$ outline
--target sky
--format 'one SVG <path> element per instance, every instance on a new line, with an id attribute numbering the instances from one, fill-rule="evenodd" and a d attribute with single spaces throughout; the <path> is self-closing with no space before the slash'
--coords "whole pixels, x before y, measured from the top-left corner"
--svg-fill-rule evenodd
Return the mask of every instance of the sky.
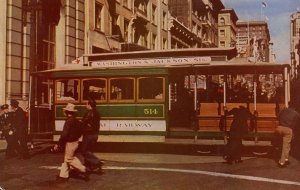
<path id="1" fill-rule="evenodd" d="M 271 40 L 274 44 L 273 50 L 276 55 L 276 60 L 279 62 L 285 62 L 289 63 L 290 57 L 290 14 L 297 12 L 297 8 L 300 9 L 300 0 L 222 0 L 226 8 L 233 8 L 240 20 L 264 20 L 268 22 Z M 267 6 L 262 9 L 263 17 L 261 13 L 262 2 L 265 2 Z"/>

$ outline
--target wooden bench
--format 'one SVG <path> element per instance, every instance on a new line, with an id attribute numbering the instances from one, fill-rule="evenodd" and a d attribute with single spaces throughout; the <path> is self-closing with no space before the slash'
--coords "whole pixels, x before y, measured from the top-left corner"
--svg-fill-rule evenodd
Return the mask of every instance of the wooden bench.
<path id="1" fill-rule="evenodd" d="M 200 112 L 198 116 L 199 122 L 199 131 L 220 131 L 219 127 L 219 123 L 222 115 L 224 115 L 223 107 L 223 103 L 220 104 L 216 103 L 201 103 Z M 257 106 L 258 117 L 257 118 L 257 131 L 258 133 L 263 132 L 273 133 L 278 123 L 275 111 L 276 105 L 273 103 L 258 103 Z M 247 107 L 247 103 L 228 103 L 226 104 L 227 110 L 230 110 L 235 107 L 239 107 L 241 105 Z M 226 118 L 227 130 L 230 130 L 231 123 L 232 121 L 232 117 L 228 117 Z M 250 102 L 249 107 L 251 113 L 254 113 L 254 104 Z M 218 113 L 218 109 L 220 109 L 220 114 Z M 284 105 L 280 105 L 281 108 Z"/>

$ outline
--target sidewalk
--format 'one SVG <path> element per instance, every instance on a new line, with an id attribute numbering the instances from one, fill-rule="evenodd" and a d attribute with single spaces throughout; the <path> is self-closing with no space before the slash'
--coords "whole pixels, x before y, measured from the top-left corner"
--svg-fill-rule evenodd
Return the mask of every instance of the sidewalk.
<path id="1" fill-rule="evenodd" d="M 31 151 L 31 155 L 32 153 L 33 155 L 41 152 L 49 150 L 53 146 L 52 142 L 48 141 L 33 141 L 33 148 L 32 145 L 28 143 L 28 147 Z M 5 152 L 7 145 L 6 140 L 4 139 L 0 139 L 0 153 Z"/>

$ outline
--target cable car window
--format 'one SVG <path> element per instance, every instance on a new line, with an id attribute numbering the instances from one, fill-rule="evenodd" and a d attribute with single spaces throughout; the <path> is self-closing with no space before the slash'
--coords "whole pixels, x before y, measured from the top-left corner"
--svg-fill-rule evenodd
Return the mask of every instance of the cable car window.
<path id="1" fill-rule="evenodd" d="M 110 100 L 113 101 L 133 101 L 134 99 L 134 79 L 132 78 L 120 78 L 116 79 L 110 79 Z"/>
<path id="2" fill-rule="evenodd" d="M 56 101 L 59 102 L 75 102 L 79 101 L 79 80 L 75 79 L 66 79 L 64 80 L 60 80 L 56 81 Z"/>
<path id="3" fill-rule="evenodd" d="M 279 74 L 260 74 L 258 78 L 257 97 L 257 102 L 263 103 L 267 103 L 271 102 L 274 103 L 274 102 L 278 103 L 282 103 L 284 102 L 284 98 L 283 79 L 283 75 Z"/>
<path id="4" fill-rule="evenodd" d="M 155 100 L 162 101 L 164 98 L 164 78 L 159 78 L 152 77 L 148 78 L 139 78 L 138 81 L 138 100 L 140 101 Z"/>
<path id="5" fill-rule="evenodd" d="M 195 88 L 196 86 L 198 101 L 202 103 L 206 103 L 223 102 L 223 84 L 224 76 L 222 75 L 197 75 L 196 77 L 193 75 L 188 75 L 190 76 L 185 76 L 184 85 L 185 89 L 194 93 Z"/>
<path id="6" fill-rule="evenodd" d="M 97 101 L 105 101 L 107 100 L 106 85 L 106 80 L 104 79 L 84 79 L 82 83 L 82 100 L 87 102 L 88 98 L 92 98 Z"/>
<path id="7" fill-rule="evenodd" d="M 228 75 L 227 78 L 227 94 L 226 92 L 227 100 L 225 100 L 229 103 L 250 103 L 254 101 L 253 98 L 254 100 L 253 94 L 254 96 L 254 78 L 253 74 L 235 74 L 231 75 Z"/>

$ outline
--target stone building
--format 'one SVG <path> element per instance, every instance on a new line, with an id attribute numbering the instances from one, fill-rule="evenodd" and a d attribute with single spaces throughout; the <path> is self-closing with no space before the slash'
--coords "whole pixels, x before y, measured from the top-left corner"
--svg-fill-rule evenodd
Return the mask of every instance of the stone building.
<path id="1" fill-rule="evenodd" d="M 291 61 L 291 65 L 293 77 L 294 77 L 298 76 L 300 61 L 300 11 L 293 13 L 290 17 L 290 33 L 291 31 L 290 38 L 290 45 Z"/>
<path id="2" fill-rule="evenodd" d="M 225 8 L 221 0 L 169 0 L 169 7 L 171 15 L 188 28 L 196 35 L 197 40 L 194 41 L 195 44 L 194 47 L 218 47 L 218 15 L 221 9 Z"/>
<path id="3" fill-rule="evenodd" d="M 96 0 L 92 1 L 86 2 L 86 45 L 87 53 L 94 53 L 113 52 L 142 50 L 153 49 L 168 49 L 168 7 L 167 0 L 114 0 L 110 1 L 104 0 Z"/>
<path id="4" fill-rule="evenodd" d="M 270 56 L 273 54 L 269 52 L 271 48 L 269 46 L 271 45 L 270 40 L 270 35 L 267 22 L 263 21 L 238 21 L 237 24 L 237 44 L 236 44 L 238 51 L 238 56 L 241 57 L 248 58 L 250 57 L 253 62 L 257 61 L 268 62 L 270 61 Z"/>
<path id="5" fill-rule="evenodd" d="M 236 34 L 237 30 L 236 23 L 238 19 L 238 18 L 234 10 L 232 9 L 223 9 L 219 12 L 218 19 L 218 28 L 219 40 L 218 47 L 226 48 L 229 47 L 235 47 L 236 45 Z"/>

